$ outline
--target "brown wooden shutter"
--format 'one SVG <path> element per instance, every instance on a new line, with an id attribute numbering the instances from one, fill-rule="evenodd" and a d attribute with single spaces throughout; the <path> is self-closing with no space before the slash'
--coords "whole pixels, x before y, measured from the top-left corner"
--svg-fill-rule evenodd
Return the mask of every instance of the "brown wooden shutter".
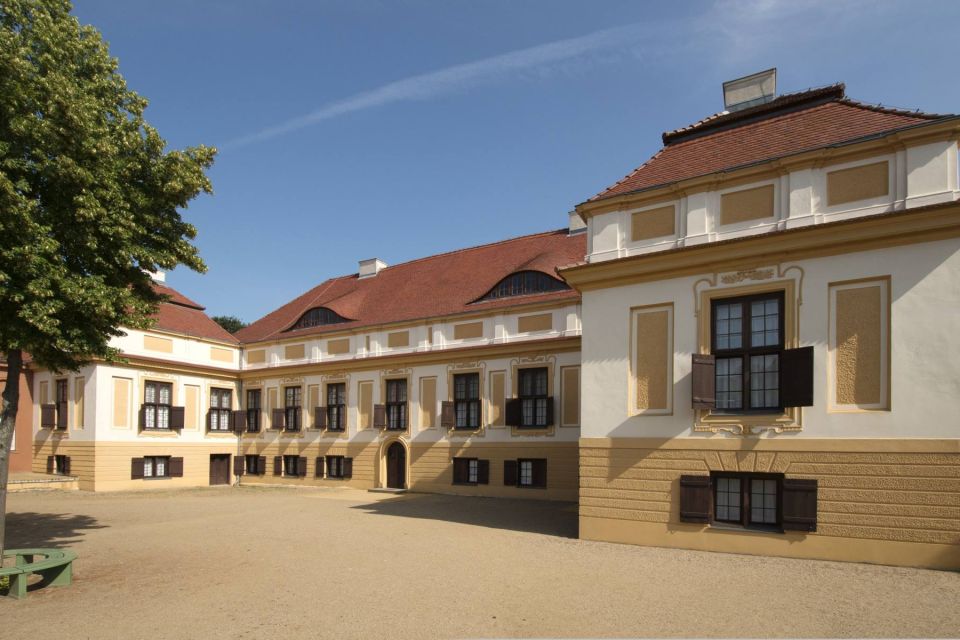
<path id="1" fill-rule="evenodd" d="M 297 475 L 300 477 L 305 477 L 307 474 L 307 458 L 302 456 L 298 457 L 297 466 Z"/>
<path id="2" fill-rule="evenodd" d="M 325 458 L 321 456 L 316 458 L 315 477 L 320 478 L 324 477 Z"/>
<path id="3" fill-rule="evenodd" d="M 453 458 L 453 467 L 452 484 L 459 484 L 467 482 L 468 472 L 468 467 L 469 463 L 467 459 L 461 458 Z"/>
<path id="4" fill-rule="evenodd" d="M 185 420 L 185 407 L 174 406 L 170 408 L 169 426 L 171 430 L 181 430 L 184 428 Z"/>
<path id="5" fill-rule="evenodd" d="M 546 488 L 547 484 L 547 459 L 536 459 L 532 461 L 533 486 Z"/>
<path id="6" fill-rule="evenodd" d="M 283 465 L 282 456 L 274 456 L 273 463 L 273 476 L 281 476 L 282 474 Z"/>
<path id="7" fill-rule="evenodd" d="M 521 426 L 522 414 L 521 405 L 521 401 L 518 397 L 513 399 L 508 399 L 505 404 L 505 420 L 506 426 L 517 427 Z"/>
<path id="8" fill-rule="evenodd" d="M 62 473 L 65 475 L 71 475 L 71 460 L 70 456 L 63 456 L 63 466 Z"/>
<path id="9" fill-rule="evenodd" d="M 817 479 L 793 479 L 787 478 L 782 481 L 782 526 L 784 530 L 807 531 L 817 531 Z"/>
<path id="10" fill-rule="evenodd" d="M 169 460 L 169 477 L 183 477 L 184 469 L 184 459 L 181 457 L 171 457 Z"/>
<path id="11" fill-rule="evenodd" d="M 327 414 L 326 407 L 322 406 L 319 406 L 314 409 L 315 414 L 314 419 L 314 427 L 317 429 L 327 429 Z"/>
<path id="12" fill-rule="evenodd" d="M 709 523 L 711 519 L 712 505 L 712 499 L 711 480 L 710 476 L 704 476 L 682 475 L 679 482 L 680 490 L 680 522 Z"/>
<path id="13" fill-rule="evenodd" d="M 265 475 L 266 471 L 266 456 L 258 456 L 257 465 L 257 475 Z"/>
<path id="14" fill-rule="evenodd" d="M 247 415 L 245 410 L 236 410 L 232 412 L 233 418 L 233 428 L 234 432 L 239 434 L 245 432 L 247 425 Z"/>
<path id="15" fill-rule="evenodd" d="M 518 482 L 518 475 L 517 470 L 518 464 L 516 460 L 504 460 L 504 475 L 503 482 L 504 486 L 517 486 Z"/>
<path id="16" fill-rule="evenodd" d="M 144 458 L 131 458 L 131 479 L 144 479 Z"/>
<path id="17" fill-rule="evenodd" d="M 386 428 L 386 407 L 382 404 L 375 404 L 374 409 L 373 424 L 374 428 L 382 429 Z"/>
<path id="18" fill-rule="evenodd" d="M 51 474 L 55 471 L 55 458 L 52 454 L 47 457 L 46 469 L 46 473 Z"/>
<path id="19" fill-rule="evenodd" d="M 240 455 L 235 455 L 233 459 L 234 461 L 233 469 L 234 475 L 239 476 L 243 476 L 245 471 L 245 460 L 244 456 Z"/>
<path id="20" fill-rule="evenodd" d="M 799 407 L 812 406 L 814 401 L 813 378 L 813 346 L 786 350 L 780 353 L 780 399 L 782 407 Z"/>
<path id="21" fill-rule="evenodd" d="M 233 411 L 230 411 L 227 418 L 228 422 L 228 429 L 232 431 L 235 429 L 235 416 L 237 412 Z"/>
<path id="22" fill-rule="evenodd" d="M 280 408 L 275 408 L 272 412 L 272 418 L 271 429 L 279 430 L 285 428 L 285 423 L 286 413 L 284 409 Z"/>
<path id="23" fill-rule="evenodd" d="M 146 406 L 141 405 L 138 414 L 138 423 L 139 429 L 146 429 Z"/>
<path id="24" fill-rule="evenodd" d="M 211 409 L 208 409 L 208 411 L 206 415 L 206 429 L 208 432 L 211 428 L 213 412 L 215 410 Z"/>
<path id="25" fill-rule="evenodd" d="M 455 404 L 451 401 L 443 401 L 441 404 L 441 417 L 440 426 L 443 428 L 455 428 L 456 424 L 455 411 Z"/>
<path id="26" fill-rule="evenodd" d="M 49 428 L 51 429 L 56 427 L 56 404 L 43 404 L 41 407 L 41 428 Z"/>
<path id="27" fill-rule="evenodd" d="M 477 465 L 477 484 L 489 484 L 489 460 L 478 460 Z"/>
<path id="28" fill-rule="evenodd" d="M 66 400 L 62 400 L 57 402 L 56 428 L 59 430 L 66 430 L 67 426 L 68 404 Z"/>
<path id="29" fill-rule="evenodd" d="M 715 356 L 707 354 L 692 354 L 692 370 L 691 374 L 692 386 L 692 409 L 714 409 L 716 404 L 715 393 Z"/>
<path id="30" fill-rule="evenodd" d="M 554 397 L 547 397 L 546 414 L 546 422 L 545 426 L 552 426 L 554 423 Z"/>
<path id="31" fill-rule="evenodd" d="M 353 458 L 343 458 L 342 464 L 343 466 L 343 478 L 352 478 L 353 464 Z"/>

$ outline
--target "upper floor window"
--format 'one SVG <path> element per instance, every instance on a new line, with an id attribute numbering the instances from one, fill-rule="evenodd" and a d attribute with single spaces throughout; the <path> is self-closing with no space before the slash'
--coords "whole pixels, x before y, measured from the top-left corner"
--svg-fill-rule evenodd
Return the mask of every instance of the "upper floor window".
<path id="1" fill-rule="evenodd" d="M 331 383 L 327 385 L 327 429 L 333 431 L 342 431 L 345 427 L 345 383 Z"/>
<path id="2" fill-rule="evenodd" d="M 521 421 L 519 427 L 544 427 L 550 424 L 548 412 L 548 406 L 550 402 L 548 395 L 548 368 L 529 368 L 519 370 L 518 396 L 520 400 Z"/>
<path id="3" fill-rule="evenodd" d="M 297 386 L 285 387 L 285 429 L 288 431 L 300 431 L 301 401 L 301 387 Z"/>
<path id="4" fill-rule="evenodd" d="M 537 271 L 521 271 L 511 274 L 502 280 L 483 296 L 479 300 L 491 300 L 509 297 L 546 293 L 570 289 L 565 283 L 545 273 Z"/>
<path id="5" fill-rule="evenodd" d="M 172 398 L 172 383 L 149 382 L 145 382 L 145 391 L 143 409 L 143 429 L 170 429 L 171 402 Z"/>
<path id="6" fill-rule="evenodd" d="M 780 356 L 784 346 L 783 292 L 768 294 L 713 300 L 712 305 L 712 352 L 715 357 L 716 393 L 716 409 L 730 411 L 779 411 L 783 407 L 780 396 Z"/>
<path id="7" fill-rule="evenodd" d="M 454 394 L 455 428 L 467 428 L 474 429 L 480 426 L 480 408 L 479 373 L 454 374 Z"/>
<path id="8" fill-rule="evenodd" d="M 251 389 L 247 391 L 247 403 L 246 407 L 247 417 L 247 423 L 246 428 L 248 432 L 260 432 L 261 402 L 261 389 Z"/>
<path id="9" fill-rule="evenodd" d="M 316 307 L 305 312 L 289 330 L 294 330 L 326 325 L 349 322 L 350 320 L 341 316 L 329 308 L 323 307 Z"/>
<path id="10" fill-rule="evenodd" d="M 406 429 L 407 421 L 407 381 L 404 379 L 388 380 L 386 383 L 386 407 L 387 429 L 394 430 L 401 430 Z"/>
<path id="11" fill-rule="evenodd" d="M 55 386 L 56 400 L 56 428 L 61 430 L 66 429 L 67 423 L 68 409 L 68 381 L 65 379 L 56 380 Z"/>
<path id="12" fill-rule="evenodd" d="M 211 388 L 210 393 L 209 428 L 212 431 L 229 431 L 231 427 L 230 423 L 232 403 L 232 392 L 228 389 L 223 389 Z"/>

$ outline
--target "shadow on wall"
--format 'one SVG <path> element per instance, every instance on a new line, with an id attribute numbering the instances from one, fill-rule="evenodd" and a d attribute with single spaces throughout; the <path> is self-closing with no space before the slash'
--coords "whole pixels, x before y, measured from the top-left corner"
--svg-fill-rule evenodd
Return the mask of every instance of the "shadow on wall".
<path id="1" fill-rule="evenodd" d="M 542 534 L 576 539 L 578 532 L 578 513 L 576 503 L 550 501 L 435 495 L 405 495 L 394 498 L 351 507 L 379 515 L 437 520 L 500 529 Z"/>
<path id="2" fill-rule="evenodd" d="M 22 513 L 8 513 L 6 520 L 6 534 L 5 547 L 9 549 L 26 548 L 65 547 L 77 542 L 86 530 L 107 528 L 107 525 L 100 525 L 95 518 L 85 515 L 24 512 Z"/>

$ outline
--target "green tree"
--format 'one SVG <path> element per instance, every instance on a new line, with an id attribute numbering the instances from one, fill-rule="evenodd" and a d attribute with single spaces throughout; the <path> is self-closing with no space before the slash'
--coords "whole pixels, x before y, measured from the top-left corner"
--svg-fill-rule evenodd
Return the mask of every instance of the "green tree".
<path id="1" fill-rule="evenodd" d="M 123 328 L 150 327 L 159 300 L 147 272 L 184 265 L 201 273 L 206 268 L 191 241 L 197 232 L 177 211 L 202 192 L 212 192 L 205 170 L 211 166 L 217 150 L 202 146 L 173 151 L 143 117 L 147 101 L 128 88 L 97 29 L 79 24 L 68 0 L 3 0 L 0 4 L 0 316 L 0 351 L 9 370 L 0 415 L 0 554 L 3 548 L 9 453 L 18 405 L 18 383 L 26 352 L 38 366 L 55 371 L 72 370 L 93 359 L 115 360 L 119 354 L 109 343 Z"/>
<path id="2" fill-rule="evenodd" d="M 249 325 L 235 316 L 213 316 L 211 319 L 227 331 L 232 334 Z"/>

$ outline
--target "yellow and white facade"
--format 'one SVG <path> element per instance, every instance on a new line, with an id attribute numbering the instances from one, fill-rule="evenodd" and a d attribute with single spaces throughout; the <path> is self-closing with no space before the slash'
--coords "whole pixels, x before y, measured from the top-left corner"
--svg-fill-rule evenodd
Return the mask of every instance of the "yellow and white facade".
<path id="1" fill-rule="evenodd" d="M 64 377 L 37 370 L 34 375 L 34 470 L 60 470 L 63 459 L 84 490 L 116 490 L 223 483 L 384 488 L 484 496 L 578 500 L 581 536 L 587 539 L 708 550 L 957 569 L 960 565 L 960 344 L 954 324 L 960 313 L 960 121 L 865 107 L 844 98 L 842 85 L 711 118 L 665 137 L 665 150 L 616 186 L 576 208 L 586 228 L 522 238 L 388 268 L 378 261 L 363 261 L 357 275 L 328 281 L 230 338 L 167 330 L 131 331 L 116 343 L 129 362 L 92 364 Z M 145 429 L 141 409 L 161 387 L 183 419 L 176 429 Z M 488 299 L 507 279 L 526 273 L 549 288 Z M 151 480 L 144 471 L 165 456 L 181 473 Z M 211 429 L 210 411 L 224 410 L 228 397 L 230 430 Z M 460 406 L 476 413 L 467 426 L 460 424 Z M 515 412 L 533 406 L 536 425 Z M 725 158 L 741 158 L 713 166 L 700 158 Z M 63 403 L 66 423 L 49 411 Z M 450 288 L 438 293 L 431 288 L 445 278 Z M 475 408 L 460 403 L 465 388 Z"/>
<path id="2" fill-rule="evenodd" d="M 561 272 L 582 294 L 582 420 L 580 448 L 580 535 L 587 539 L 721 551 L 948 568 L 960 567 L 960 342 L 952 319 L 960 316 L 960 211 L 957 163 L 960 128 L 953 118 L 888 135 L 817 150 L 581 204 L 578 209 L 589 223 L 588 255 L 584 263 Z M 802 376 L 808 398 L 796 404 L 754 402 L 749 380 L 785 395 L 787 352 L 809 353 Z M 763 315 L 750 305 L 777 304 L 781 318 L 765 326 L 780 342 L 741 357 L 731 343 L 763 342 Z M 747 368 L 771 356 L 780 358 L 781 370 L 766 377 Z M 734 361 L 745 368 L 736 376 L 726 375 Z M 767 499 L 770 513 L 750 508 Z"/>

